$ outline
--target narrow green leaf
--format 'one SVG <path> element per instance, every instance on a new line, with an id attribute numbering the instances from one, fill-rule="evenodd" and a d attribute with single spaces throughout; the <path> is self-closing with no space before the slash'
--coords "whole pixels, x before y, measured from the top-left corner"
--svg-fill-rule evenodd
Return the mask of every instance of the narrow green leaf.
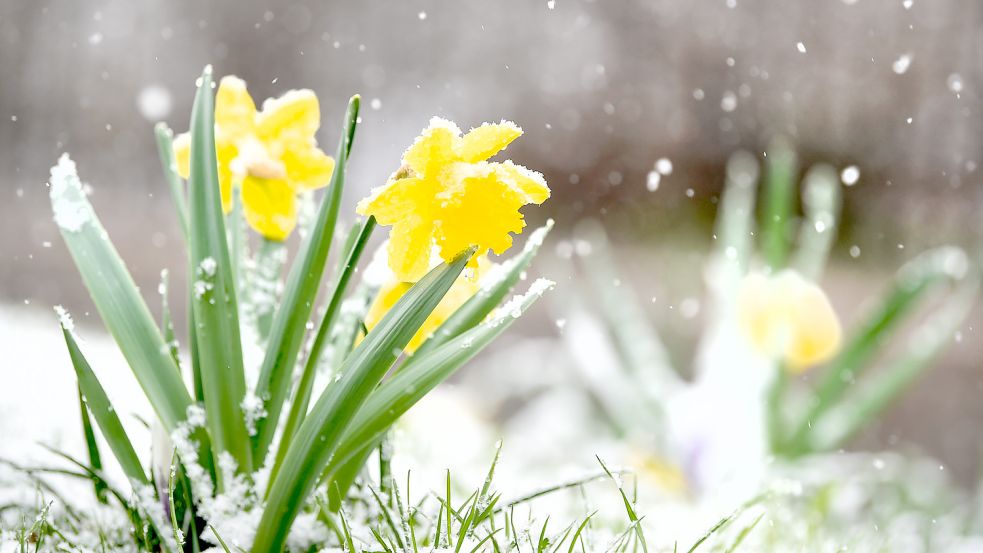
<path id="1" fill-rule="evenodd" d="M 63 321 L 62 326 L 63 335 L 78 379 L 78 385 L 85 399 L 86 404 L 123 471 L 129 479 L 140 483 L 149 484 L 149 479 L 104 389 L 79 348 L 72 332 Z"/>
<path id="2" fill-rule="evenodd" d="M 938 356 L 952 341 L 954 335 L 974 305 L 980 282 L 975 273 L 965 279 L 965 283 L 930 317 L 922 323 L 913 331 L 906 350 L 901 357 L 883 370 L 877 371 L 866 380 L 857 392 L 846 397 L 837 408 L 830 411 L 828 416 L 818 422 L 810 441 L 810 449 L 816 451 L 833 450 L 840 447 L 849 439 L 865 427 L 867 423 L 893 403 L 911 384 L 927 370 Z"/>
<path id="3" fill-rule="evenodd" d="M 356 94 L 349 102 L 342 134 L 337 151 L 335 168 L 327 191 L 322 200 L 313 229 L 301 246 L 289 274 L 282 299 L 274 320 L 256 388 L 257 396 L 264 401 L 265 418 L 257 422 L 257 434 L 254 443 L 254 455 L 258 465 L 263 462 L 277 426 L 281 410 L 289 390 L 294 368 L 321 281 L 336 224 L 345 178 L 348 155 L 350 151 L 358 118 L 360 99 Z"/>
<path id="4" fill-rule="evenodd" d="M 947 279 L 962 279 L 967 270 L 968 262 L 965 253 L 956 248 L 944 247 L 924 252 L 909 262 L 898 271 L 892 286 L 879 305 L 860 326 L 859 331 L 846 334 L 853 338 L 846 344 L 841 352 L 830 364 L 819 386 L 815 402 L 790 439 L 786 453 L 794 455 L 807 451 L 812 427 L 826 412 L 835 405 L 864 371 L 869 367 L 869 363 L 893 330 L 897 328 L 923 297 L 938 283 Z"/>
<path id="5" fill-rule="evenodd" d="M 521 253 L 510 259 L 501 266 L 498 278 L 489 284 L 484 285 L 479 291 L 452 314 L 415 352 L 413 356 L 419 356 L 455 337 L 478 324 L 501 303 L 513 287 L 517 284 L 532 261 L 554 224 L 552 219 L 530 234 Z"/>
<path id="6" fill-rule="evenodd" d="M 93 470 L 97 472 L 102 470 L 102 463 L 99 448 L 89 414 L 88 410 L 86 406 L 81 387 L 77 386 L 78 397 L 80 409 L 80 413 L 86 445 L 86 449 L 89 459 L 89 463 Z M 100 503 L 107 503 L 107 489 L 103 482 L 94 480 L 93 483 L 95 496 Z"/>
<path id="7" fill-rule="evenodd" d="M 346 244 L 346 254 L 341 261 L 331 297 L 323 315 L 302 373 L 297 385 L 284 428 L 270 478 L 274 479 L 294 433 L 302 422 L 307 412 L 313 386 L 323 349 L 329 340 L 350 280 L 356 269 L 362 253 L 376 223 L 374 216 L 355 225 Z"/>
<path id="8" fill-rule="evenodd" d="M 341 379 L 327 388 L 299 428 L 275 480 L 271 483 L 266 507 L 259 525 L 253 548 L 254 552 L 278 551 L 282 548 L 289 530 L 301 507 L 318 480 L 321 472 L 334 454 L 346 430 L 372 391 L 391 367 L 403 349 L 443 297 L 475 251 L 470 249 L 460 254 L 453 262 L 435 268 L 409 290 L 347 358 L 341 370 Z"/>
<path id="9" fill-rule="evenodd" d="M 806 217 L 800 228 L 798 247 L 792 264 L 803 276 L 814 281 L 819 280 L 826 265 L 830 249 L 836 237 L 841 205 L 840 183 L 839 176 L 833 167 L 823 164 L 818 164 L 809 169 L 803 180 L 803 209 Z"/>
<path id="10" fill-rule="evenodd" d="M 550 281 L 541 280 L 534 284 L 526 295 L 515 299 L 506 306 L 502 307 L 500 315 L 471 329 L 427 353 L 414 355 L 398 372 L 379 386 L 369 397 L 365 405 L 357 414 L 330 464 L 326 469 L 326 473 L 344 496 L 371 451 L 390 427 L 415 404 L 498 337 L 548 289 L 553 285 Z"/>
<path id="11" fill-rule="evenodd" d="M 250 443 L 241 406 L 246 391 L 234 275 L 229 254 L 215 152 L 214 97 L 212 89 L 212 71 L 209 65 L 204 71 L 199 82 L 191 117 L 191 151 L 189 189 L 189 223 L 192 290 L 192 307 L 195 325 L 192 331 L 197 348 L 208 430 L 216 451 L 230 453 L 236 461 L 240 471 L 250 472 L 253 466 Z M 224 484 L 219 470 L 219 488 Z"/>
<path id="12" fill-rule="evenodd" d="M 107 328 L 114 338 L 152 406 L 169 433 L 186 417 L 186 410 L 191 401 L 161 333 L 130 275 L 85 196 L 73 162 L 65 154 L 51 172 L 50 193 L 55 220 L 96 307 Z"/>
<path id="13" fill-rule="evenodd" d="M 720 206 L 715 229 L 717 248 L 716 256 L 733 267 L 728 276 L 728 287 L 735 287 L 746 272 L 751 254 L 755 226 L 753 217 L 756 193 L 759 177 L 759 165 L 757 159 L 748 152 L 740 151 L 730 157 L 726 166 L 726 183 Z"/>
<path id="14" fill-rule="evenodd" d="M 172 198 L 177 212 L 179 225 L 187 243 L 188 237 L 188 209 L 184 191 L 184 183 L 177 171 L 173 149 L 173 132 L 165 123 L 160 122 L 155 125 L 155 133 L 160 159 Z"/>
<path id="15" fill-rule="evenodd" d="M 797 162 L 795 153 L 790 144 L 784 139 L 779 138 L 773 141 L 767 151 L 765 192 L 763 212 L 761 245 L 766 263 L 774 271 L 784 268 L 788 254 L 794 211 L 796 184 Z"/>

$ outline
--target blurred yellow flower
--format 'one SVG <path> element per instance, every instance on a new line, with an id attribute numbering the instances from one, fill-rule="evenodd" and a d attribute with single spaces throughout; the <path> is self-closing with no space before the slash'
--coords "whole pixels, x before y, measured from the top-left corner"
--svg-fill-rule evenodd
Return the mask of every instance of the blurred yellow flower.
<path id="1" fill-rule="evenodd" d="M 463 274 L 459 276 L 447 293 L 405 348 L 406 353 L 412 354 L 444 322 L 462 305 L 480 290 L 480 280 L 495 264 L 484 255 L 476 257 L 476 267 L 473 275 Z M 381 288 L 367 312 L 364 322 L 366 328 L 370 331 L 380 322 L 383 317 L 410 288 L 412 283 L 400 281 L 393 275 Z"/>
<path id="2" fill-rule="evenodd" d="M 258 113 L 244 81 L 234 76 L 226 76 L 221 81 L 217 91 L 215 107 L 215 143 L 223 208 L 227 214 L 232 208 L 232 182 L 240 185 L 244 216 L 249 225 L 266 238 L 277 241 L 285 240 L 296 226 L 297 218 L 296 196 L 299 192 L 320 188 L 328 184 L 334 167 L 334 160 L 317 147 L 315 134 L 320 124 L 319 102 L 311 90 L 291 90 L 279 98 L 266 100 Z M 190 136 L 186 132 L 174 140 L 175 159 L 178 172 L 186 179 L 190 173 Z"/>
<path id="3" fill-rule="evenodd" d="M 793 270 L 786 270 L 771 276 L 751 274 L 742 283 L 737 305 L 738 325 L 757 350 L 767 355 L 782 359 L 790 370 L 798 372 L 828 360 L 837 353 L 840 347 L 842 331 L 838 318 L 824 292 L 816 285 L 806 280 Z"/>
<path id="4" fill-rule="evenodd" d="M 389 266 L 401 282 L 417 281 L 428 270 L 432 246 L 436 244 L 441 257 L 447 261 L 471 246 L 477 246 L 477 256 L 491 250 L 500 255 L 512 245 L 511 233 L 520 233 L 525 225 L 520 208 L 529 203 L 541 204 L 549 197 L 550 191 L 542 175 L 508 161 L 499 163 L 485 161 L 503 149 L 523 132 L 513 123 L 484 124 L 462 136 L 460 129 L 452 122 L 434 116 L 429 125 L 403 155 L 403 166 L 385 184 L 359 203 L 358 212 L 364 215 L 373 215 L 381 225 L 392 226 L 389 237 Z M 470 266 L 475 267 L 474 257 Z"/>

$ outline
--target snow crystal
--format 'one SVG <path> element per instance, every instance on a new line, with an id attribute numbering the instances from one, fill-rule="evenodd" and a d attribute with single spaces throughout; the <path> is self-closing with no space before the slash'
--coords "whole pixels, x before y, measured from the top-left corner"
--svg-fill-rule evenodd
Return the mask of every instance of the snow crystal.
<path id="1" fill-rule="evenodd" d="M 91 206 L 86 199 L 77 172 L 76 165 L 66 153 L 59 158 L 58 164 L 51 168 L 49 186 L 55 223 L 63 230 L 69 232 L 78 232 L 87 223 L 91 222 L 94 216 Z"/>
<path id="2" fill-rule="evenodd" d="M 673 169 L 673 165 L 671 160 L 664 157 L 657 160 L 654 165 L 655 170 L 662 175 L 668 176 L 672 173 Z"/>
<path id="3" fill-rule="evenodd" d="M 803 42 L 798 42 L 796 46 L 797 50 L 801 53 L 803 53 L 803 54 L 807 52 L 807 50 Z"/>
<path id="4" fill-rule="evenodd" d="M 147 121 L 155 122 L 167 117 L 171 111 L 172 105 L 172 99 L 171 94 L 168 89 L 161 85 L 154 84 L 144 87 L 139 93 L 137 99 L 137 106 L 140 113 Z"/>
<path id="5" fill-rule="evenodd" d="M 60 324 L 66 331 L 73 332 L 74 330 L 74 323 L 72 318 L 70 314 L 60 305 L 55 305 L 54 309 L 59 319 Z"/>
<path id="6" fill-rule="evenodd" d="M 840 178 L 844 185 L 848 186 L 852 186 L 858 182 L 860 175 L 859 168 L 855 165 L 851 165 L 844 168 L 841 172 Z"/>
<path id="7" fill-rule="evenodd" d="M 912 59 L 912 54 L 902 54 L 898 59 L 893 62 L 892 67 L 893 72 L 897 74 L 903 74 L 907 72 L 910 66 Z"/>
<path id="8" fill-rule="evenodd" d="M 646 187 L 650 192 L 654 192 L 658 190 L 660 185 L 661 179 L 662 174 L 657 171 L 650 171 L 647 176 Z"/>
<path id="9" fill-rule="evenodd" d="M 948 76 L 947 81 L 947 86 L 950 91 L 959 94 L 963 89 L 963 81 L 961 75 L 958 73 L 953 73 Z"/>
<path id="10" fill-rule="evenodd" d="M 737 97 L 733 91 L 727 90 L 722 97 L 721 102 L 721 109 L 726 112 L 731 112 L 735 110 L 737 106 Z"/>

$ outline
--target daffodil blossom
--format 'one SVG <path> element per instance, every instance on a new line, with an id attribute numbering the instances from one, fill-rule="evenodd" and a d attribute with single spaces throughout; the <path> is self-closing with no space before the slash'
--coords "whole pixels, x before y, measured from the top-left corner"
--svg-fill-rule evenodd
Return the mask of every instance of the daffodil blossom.
<path id="1" fill-rule="evenodd" d="M 519 208 L 530 203 L 541 204 L 549 197 L 550 191 L 542 175 L 510 162 L 488 162 L 489 158 L 502 150 L 523 132 L 513 123 L 484 124 L 463 135 L 455 123 L 436 117 L 403 155 L 403 166 L 385 184 L 359 203 L 358 212 L 364 215 L 373 215 L 381 225 L 392 227 L 389 238 L 389 265 L 400 282 L 414 282 L 424 275 L 429 266 L 431 248 L 436 245 L 441 258 L 447 261 L 471 246 L 478 246 L 470 266 L 475 267 L 477 256 L 492 251 L 500 255 L 512 245 L 512 233 L 520 233 L 526 224 Z"/>
<path id="2" fill-rule="evenodd" d="M 266 100 L 258 112 L 243 80 L 233 76 L 227 76 L 222 79 L 217 91 L 215 107 L 215 139 L 220 188 L 225 212 L 231 212 L 233 183 L 240 184 L 243 210 L 246 221 L 255 230 L 270 240 L 281 241 L 287 238 L 297 224 L 297 193 L 327 186 L 334 168 L 334 160 L 318 148 L 315 135 L 320 123 L 319 102 L 311 90 L 291 90 L 278 98 Z M 190 135 L 186 133 L 176 137 L 174 144 L 175 159 L 178 172 L 186 179 L 190 173 Z"/>
<path id="3" fill-rule="evenodd" d="M 842 330 L 837 316 L 824 292 L 816 285 L 806 280 L 793 270 L 786 270 L 770 276 L 754 273 L 745 278 L 740 290 L 737 305 L 738 324 L 745 335 L 755 348 L 763 354 L 783 360 L 790 370 L 798 372 L 828 360 L 839 351 L 841 342 Z"/>

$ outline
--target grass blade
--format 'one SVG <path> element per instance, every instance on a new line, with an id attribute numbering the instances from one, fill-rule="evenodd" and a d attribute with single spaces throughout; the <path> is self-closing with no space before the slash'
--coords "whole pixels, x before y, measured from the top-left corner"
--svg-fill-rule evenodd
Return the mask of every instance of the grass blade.
<path id="1" fill-rule="evenodd" d="M 335 453 L 344 433 L 372 391 L 391 367 L 402 350 L 444 296 L 474 252 L 473 248 L 461 253 L 453 262 L 436 267 L 406 293 L 348 357 L 342 367 L 340 380 L 329 386 L 314 406 L 295 436 L 277 476 L 270 486 L 267 504 L 258 528 L 253 552 L 281 551 L 290 527 L 307 497 L 314 487 L 323 469 Z"/>
<path id="2" fill-rule="evenodd" d="M 266 354 L 262 363 L 256 393 L 263 401 L 267 417 L 257 422 L 257 433 L 253 448 L 255 458 L 258 464 L 263 462 L 277 426 L 282 407 L 288 393 L 293 371 L 320 284 L 334 232 L 345 179 L 347 161 L 354 136 L 360 104 L 360 96 L 353 96 L 349 102 L 342 135 L 338 145 L 335 168 L 327 192 L 322 200 L 313 229 L 302 245 L 289 274 L 281 303 L 276 313 L 268 340 Z"/>
<path id="3" fill-rule="evenodd" d="M 191 149 L 189 191 L 189 234 L 193 285 L 192 306 L 195 324 L 192 333 L 196 343 L 208 430 L 216 451 L 230 453 L 236 461 L 240 471 L 250 472 L 253 467 L 250 444 L 241 405 L 246 391 L 233 267 L 230 260 L 215 153 L 214 96 L 212 89 L 212 70 L 208 65 L 201 76 L 192 111 L 191 122 Z M 219 470 L 219 488 L 224 484 Z"/>

